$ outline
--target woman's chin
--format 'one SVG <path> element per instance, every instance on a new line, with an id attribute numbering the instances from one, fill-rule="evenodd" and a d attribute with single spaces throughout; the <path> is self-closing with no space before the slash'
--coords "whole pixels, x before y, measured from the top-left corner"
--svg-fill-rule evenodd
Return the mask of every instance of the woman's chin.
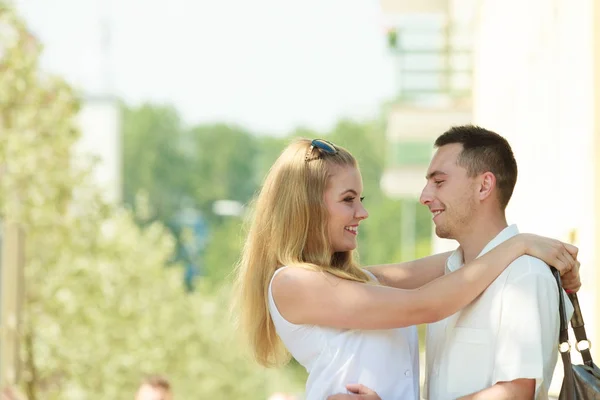
<path id="1" fill-rule="evenodd" d="M 341 246 L 339 246 L 338 250 L 335 251 L 337 252 L 346 252 L 355 250 L 357 247 L 357 243 L 348 243 Z"/>

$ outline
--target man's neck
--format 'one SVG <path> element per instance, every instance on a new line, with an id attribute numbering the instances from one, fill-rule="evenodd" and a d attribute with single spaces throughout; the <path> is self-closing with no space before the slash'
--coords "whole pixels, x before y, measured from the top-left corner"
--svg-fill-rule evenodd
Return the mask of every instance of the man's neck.
<path id="1" fill-rule="evenodd" d="M 503 230 L 508 226 L 504 215 L 493 218 L 488 217 L 484 220 L 474 221 L 470 224 L 469 229 L 464 235 L 457 239 L 463 253 L 463 260 L 465 264 L 477 258 L 477 257 L 489 242 L 493 239 Z"/>

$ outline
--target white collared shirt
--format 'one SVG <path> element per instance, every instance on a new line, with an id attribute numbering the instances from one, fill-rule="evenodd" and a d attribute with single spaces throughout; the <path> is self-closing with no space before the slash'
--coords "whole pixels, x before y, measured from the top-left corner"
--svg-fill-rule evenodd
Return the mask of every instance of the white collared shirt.
<path id="1" fill-rule="evenodd" d="M 525 378 L 536 380 L 536 399 L 548 399 L 548 390 L 558 355 L 557 349 L 559 328 L 558 293 L 557 283 L 548 266 L 542 260 L 529 256 L 520 256 L 472 303 L 457 313 L 441 321 L 427 325 L 425 397 L 431 400 L 455 399 L 490 387 L 499 382 Z M 479 257 L 519 233 L 516 225 L 511 225 L 498 234 L 480 253 Z M 463 266 L 463 254 L 458 249 L 449 257 L 446 267 L 446 275 Z M 568 317 L 572 315 L 573 307 L 562 289 Z"/>

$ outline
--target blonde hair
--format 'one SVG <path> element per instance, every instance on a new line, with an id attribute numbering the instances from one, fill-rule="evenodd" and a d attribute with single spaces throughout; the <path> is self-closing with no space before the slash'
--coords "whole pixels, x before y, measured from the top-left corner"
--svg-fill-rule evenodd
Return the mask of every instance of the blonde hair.
<path id="1" fill-rule="evenodd" d="M 275 271 L 282 266 L 295 266 L 329 273 L 341 278 L 361 282 L 368 282 L 369 278 L 353 259 L 353 251 L 333 253 L 327 232 L 328 215 L 324 202 L 324 195 L 333 167 L 358 167 L 356 160 L 347 150 L 337 146 L 337 154 L 323 154 L 319 149 L 313 149 L 310 155 L 321 154 L 318 158 L 305 159 L 312 141 L 302 138 L 287 146 L 267 174 L 262 188 L 254 202 L 254 213 L 237 272 L 236 281 L 237 308 L 240 326 L 248 337 L 256 359 L 261 365 L 268 366 L 280 365 L 290 360 L 290 355 L 277 335 L 268 307 L 268 287 Z"/>

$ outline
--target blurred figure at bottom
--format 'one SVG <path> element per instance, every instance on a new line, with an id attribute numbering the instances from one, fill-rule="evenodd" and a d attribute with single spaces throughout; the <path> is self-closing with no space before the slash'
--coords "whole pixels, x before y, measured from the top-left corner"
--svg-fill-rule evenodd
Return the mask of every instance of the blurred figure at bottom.
<path id="1" fill-rule="evenodd" d="M 0 394 L 0 400 L 25 400 L 26 398 L 19 390 L 13 387 L 7 387 L 3 388 Z"/>
<path id="2" fill-rule="evenodd" d="M 135 400 L 173 400 L 173 397 L 171 389 L 171 385 L 167 379 L 161 376 L 150 376 L 143 381 L 139 387 L 137 392 L 135 396 Z"/>
<path id="3" fill-rule="evenodd" d="M 299 400 L 293 395 L 289 394 L 280 392 L 275 392 L 277 393 L 273 393 L 267 400 Z"/>

